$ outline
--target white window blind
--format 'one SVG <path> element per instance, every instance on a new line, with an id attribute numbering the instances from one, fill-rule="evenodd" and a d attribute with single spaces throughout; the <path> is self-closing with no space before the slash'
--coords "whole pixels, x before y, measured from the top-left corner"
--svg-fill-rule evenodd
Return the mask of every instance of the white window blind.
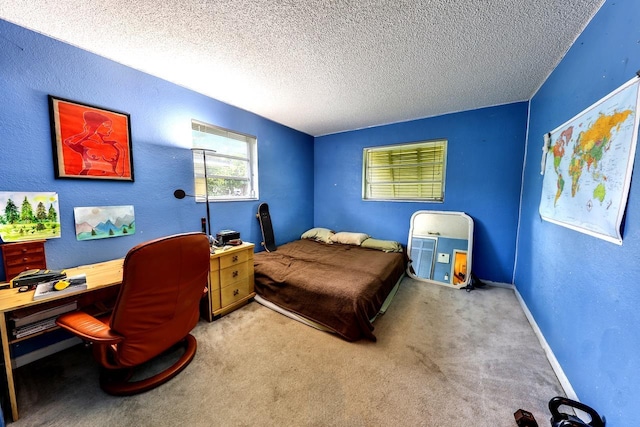
<path id="1" fill-rule="evenodd" d="M 363 171 L 363 199 L 374 200 L 444 201 L 445 168 L 447 145 L 446 139 L 436 141 L 424 141 L 406 144 L 369 148 L 364 148 Z"/>
<path id="2" fill-rule="evenodd" d="M 194 177 L 196 200 L 204 202 L 207 187 L 210 201 L 223 200 L 253 200 L 258 198 L 257 139 L 253 136 L 241 134 L 236 132 L 199 122 L 193 120 L 192 125 L 192 135 L 194 170 Z M 205 157 L 207 182 L 205 184 Z M 207 150 L 204 154 L 199 148 Z"/>

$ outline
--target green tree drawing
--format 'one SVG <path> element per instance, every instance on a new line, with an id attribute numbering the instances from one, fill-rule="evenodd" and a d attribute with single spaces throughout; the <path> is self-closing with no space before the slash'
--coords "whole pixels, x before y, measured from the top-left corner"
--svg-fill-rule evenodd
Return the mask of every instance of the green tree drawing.
<path id="1" fill-rule="evenodd" d="M 57 212 L 53 206 L 51 203 L 48 212 L 48 220 L 51 222 L 57 223 L 57 216 L 58 216 Z"/>
<path id="2" fill-rule="evenodd" d="M 34 222 L 35 217 L 34 217 L 32 205 L 31 204 L 28 200 L 26 196 L 25 196 L 24 200 L 22 203 L 20 218 L 21 222 L 25 223 L 29 223 Z"/>
<path id="3" fill-rule="evenodd" d="M 47 213 L 44 204 L 41 202 L 39 202 L 36 208 L 36 217 L 37 221 L 42 222 L 48 221 L 47 220 Z"/>
<path id="4" fill-rule="evenodd" d="M 8 199 L 6 204 L 5 211 L 5 216 L 7 223 L 11 224 L 15 224 L 19 219 L 20 217 L 17 206 L 15 204 L 11 199 Z"/>

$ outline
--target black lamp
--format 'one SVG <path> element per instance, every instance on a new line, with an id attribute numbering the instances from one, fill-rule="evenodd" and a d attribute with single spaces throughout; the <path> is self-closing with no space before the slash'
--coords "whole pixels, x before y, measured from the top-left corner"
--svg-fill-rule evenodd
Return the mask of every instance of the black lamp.
<path id="1" fill-rule="evenodd" d="M 200 148 L 193 148 L 191 149 L 194 153 L 198 152 L 202 152 L 203 158 L 204 175 L 205 185 L 206 218 L 207 229 L 206 232 L 208 235 L 211 243 L 213 238 L 211 231 L 210 211 L 209 202 L 209 190 L 207 170 L 207 165 L 206 161 L 207 153 L 214 153 L 217 151 L 208 149 Z M 182 199 L 187 196 L 192 197 L 197 197 L 192 195 L 188 195 L 185 191 L 181 189 L 174 190 L 174 196 L 178 199 Z M 205 231 L 204 224 L 203 225 L 203 232 Z"/>

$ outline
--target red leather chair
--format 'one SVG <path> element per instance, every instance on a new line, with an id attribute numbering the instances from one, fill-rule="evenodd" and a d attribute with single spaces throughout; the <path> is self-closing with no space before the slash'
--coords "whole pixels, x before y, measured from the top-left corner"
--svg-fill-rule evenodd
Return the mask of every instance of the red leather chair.
<path id="1" fill-rule="evenodd" d="M 208 238 L 203 233 L 186 233 L 161 238 L 137 245 L 128 252 L 124 261 L 123 280 L 114 309 L 108 318 L 100 319 L 79 311 L 62 315 L 55 321 L 58 325 L 92 344 L 94 357 L 103 367 L 100 378 L 100 387 L 110 395 L 131 395 L 147 391 L 166 382 L 175 376 L 189 364 L 195 355 L 197 344 L 196 339 L 190 333 L 199 320 L 199 303 L 206 289 L 210 255 Z M 184 347 L 184 352 L 172 366 L 146 379 L 130 382 L 134 369 L 164 353 L 178 344 Z"/>

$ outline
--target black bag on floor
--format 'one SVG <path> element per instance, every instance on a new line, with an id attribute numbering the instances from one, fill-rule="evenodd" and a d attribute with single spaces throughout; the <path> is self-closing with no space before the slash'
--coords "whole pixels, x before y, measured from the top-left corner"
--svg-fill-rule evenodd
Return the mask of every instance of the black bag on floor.
<path id="1" fill-rule="evenodd" d="M 484 287 L 486 284 L 479 279 L 472 271 L 470 274 L 470 279 L 468 285 L 462 288 L 469 292 L 474 289 Z"/>
<path id="2" fill-rule="evenodd" d="M 582 403 L 566 398 L 558 396 L 553 398 L 549 403 L 549 408 L 552 415 L 551 420 L 550 419 L 552 427 L 605 427 L 605 418 L 600 416 L 594 409 Z M 560 412 L 559 408 L 561 405 L 580 410 L 586 413 L 591 417 L 591 421 L 588 423 L 573 415 Z"/>

